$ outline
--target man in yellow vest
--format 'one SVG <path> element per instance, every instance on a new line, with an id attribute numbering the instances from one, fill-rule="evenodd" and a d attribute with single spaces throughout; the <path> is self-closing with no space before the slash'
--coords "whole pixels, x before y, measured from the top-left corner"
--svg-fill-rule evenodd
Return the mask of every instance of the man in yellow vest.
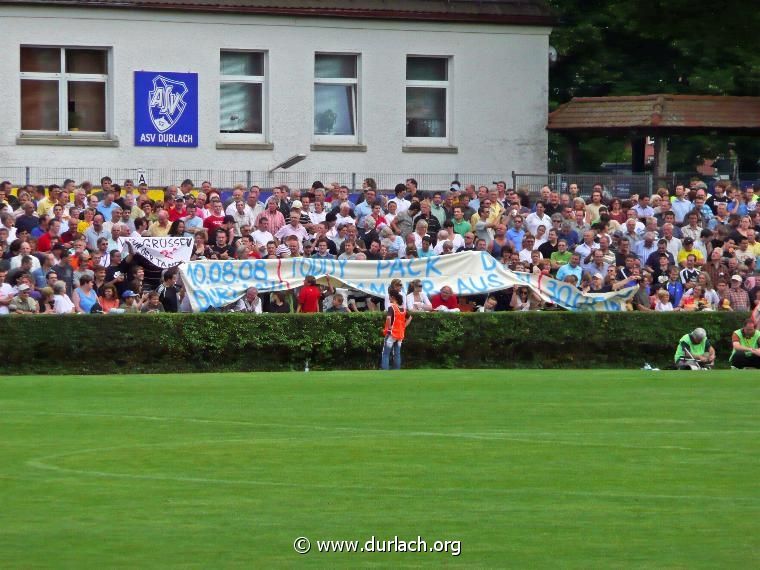
<path id="1" fill-rule="evenodd" d="M 675 363 L 678 370 L 695 370 L 711 368 L 715 360 L 715 351 L 707 337 L 706 331 L 702 328 L 697 328 L 693 331 L 683 336 L 679 341 L 674 357 Z"/>
<path id="2" fill-rule="evenodd" d="M 733 332 L 732 337 L 732 345 L 733 349 L 729 361 L 733 368 L 760 368 L 760 348 L 757 347 L 760 340 L 760 331 L 757 331 L 754 321 L 750 319 L 745 322 L 744 327 Z"/>

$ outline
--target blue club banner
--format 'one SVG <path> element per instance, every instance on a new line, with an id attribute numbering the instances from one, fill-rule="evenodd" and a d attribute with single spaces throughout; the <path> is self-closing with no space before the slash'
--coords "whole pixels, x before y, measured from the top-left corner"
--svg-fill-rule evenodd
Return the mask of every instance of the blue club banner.
<path id="1" fill-rule="evenodd" d="M 198 75 L 194 73 L 181 73 L 136 71 L 134 80 L 135 90 L 135 146 L 198 147 Z"/>

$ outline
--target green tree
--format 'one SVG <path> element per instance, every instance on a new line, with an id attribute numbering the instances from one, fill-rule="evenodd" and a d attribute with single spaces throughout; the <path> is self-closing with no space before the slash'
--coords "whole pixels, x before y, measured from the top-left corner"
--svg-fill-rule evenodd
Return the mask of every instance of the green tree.
<path id="1" fill-rule="evenodd" d="M 690 0 L 642 0 L 633 2 L 622 0 L 548 0 L 560 20 L 551 37 L 551 43 L 558 53 L 557 62 L 550 68 L 550 109 L 578 96 L 632 95 L 656 93 L 671 93 L 760 96 L 760 51 L 757 47 L 757 31 L 760 25 L 760 11 L 755 3 L 737 0 L 717 0 L 709 3 Z M 679 152 L 674 153 L 672 166 L 689 170 L 708 149 L 703 141 L 696 140 L 694 144 L 679 143 Z M 604 145 L 591 145 L 589 136 L 581 140 L 581 166 L 606 160 Z M 745 146 L 745 168 L 757 169 L 756 159 L 760 154 L 760 147 L 756 140 Z M 722 152 L 732 137 L 711 137 L 709 145 Z M 552 154 L 561 163 L 563 141 L 552 136 Z M 613 154 L 620 154 L 619 146 L 609 141 Z"/>

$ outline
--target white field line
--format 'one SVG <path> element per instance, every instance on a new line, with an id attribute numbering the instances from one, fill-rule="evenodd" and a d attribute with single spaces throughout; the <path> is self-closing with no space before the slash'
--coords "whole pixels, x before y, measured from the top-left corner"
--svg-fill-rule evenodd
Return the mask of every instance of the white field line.
<path id="1" fill-rule="evenodd" d="M 168 443 L 140 444 L 120 446 L 83 449 L 32 459 L 26 462 L 29 467 L 66 474 L 88 477 L 111 478 L 133 480 L 167 481 L 196 484 L 213 484 L 239 486 L 261 486 L 342 491 L 348 490 L 368 493 L 387 492 L 391 493 L 417 495 L 425 493 L 482 493 L 505 494 L 538 494 L 591 497 L 618 499 L 635 499 L 703 501 L 716 501 L 721 502 L 759 504 L 760 500 L 752 497 L 697 495 L 649 494 L 609 491 L 577 491 L 527 487 L 509 489 L 505 488 L 460 487 L 429 487 L 417 489 L 406 487 L 347 485 L 334 485 L 257 480 L 253 479 L 228 479 L 159 474 L 135 474 L 66 468 L 47 463 L 54 460 L 72 456 L 140 448 L 170 448 L 203 444 L 257 442 L 256 439 L 230 439 L 208 440 Z"/>

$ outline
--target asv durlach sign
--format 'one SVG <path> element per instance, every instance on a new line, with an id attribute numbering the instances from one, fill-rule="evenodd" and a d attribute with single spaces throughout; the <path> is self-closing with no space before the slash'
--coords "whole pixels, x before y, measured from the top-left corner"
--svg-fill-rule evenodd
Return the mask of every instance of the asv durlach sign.
<path id="1" fill-rule="evenodd" d="M 194 147 L 198 147 L 198 75 L 194 73 L 181 73 L 136 71 L 134 80 L 135 88 L 134 100 L 135 108 L 135 146 Z"/>

